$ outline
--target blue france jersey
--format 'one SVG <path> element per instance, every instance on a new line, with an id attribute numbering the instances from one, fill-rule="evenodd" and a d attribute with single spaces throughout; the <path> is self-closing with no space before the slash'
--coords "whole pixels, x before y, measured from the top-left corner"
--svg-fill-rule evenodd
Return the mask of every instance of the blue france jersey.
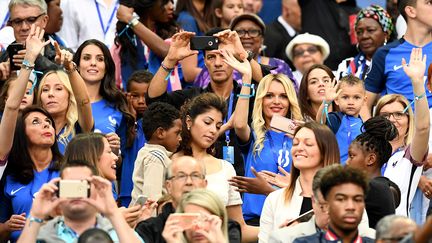
<path id="1" fill-rule="evenodd" d="M 108 103 L 106 100 L 102 99 L 102 100 L 92 103 L 92 112 L 95 124 L 94 125 L 94 132 L 106 134 L 113 132 L 118 134 L 120 136 L 119 132 L 120 128 L 120 124 L 122 120 L 123 116 L 121 112 L 117 109 L 116 109 L 114 105 Z"/>
<path id="2" fill-rule="evenodd" d="M 397 40 L 378 49 L 373 57 L 371 70 L 367 75 L 365 82 L 366 90 L 374 93 L 393 94 L 400 94 L 406 97 L 410 101 L 414 100 L 414 96 L 411 82 L 409 78 L 405 73 L 401 64 L 402 57 L 409 63 L 412 49 L 417 47 L 401 38 L 402 39 Z M 427 55 L 427 68 L 432 62 L 432 42 L 422 47 L 423 54 Z M 428 98 L 429 106 L 430 108 L 432 105 L 432 93 L 426 92 Z M 427 76 L 427 69 L 424 75 Z"/>
<path id="3" fill-rule="evenodd" d="M 136 136 L 133 144 L 130 148 L 126 148 L 122 153 L 123 158 L 120 184 L 120 190 L 119 197 L 121 206 L 128 207 L 130 203 L 131 199 L 131 194 L 133 187 L 133 179 L 132 181 L 134 167 L 136 158 L 139 150 L 143 147 L 146 141 L 143 131 L 142 124 L 142 118 L 137 121 L 136 128 Z"/>
<path id="4" fill-rule="evenodd" d="M 279 133 L 274 131 L 267 131 L 266 137 L 263 144 L 263 148 L 261 152 L 254 155 L 253 150 L 255 139 L 254 133 L 251 133 L 248 143 L 240 146 L 245 163 L 245 177 L 255 177 L 250 168 L 254 167 L 257 172 L 264 170 L 270 171 L 278 174 L 278 166 L 283 167 L 288 172 L 290 172 L 292 159 L 291 155 L 292 139 L 287 136 L 283 133 Z M 247 220 L 258 217 L 260 217 L 266 196 L 254 194 L 244 193 L 243 198 L 243 215 L 246 221 Z"/>
<path id="5" fill-rule="evenodd" d="M 50 171 L 48 168 L 40 172 L 34 171 L 34 179 L 28 184 L 23 184 L 15 180 L 10 176 L 6 177 L 3 194 L 0 199 L 0 222 L 6 222 L 14 214 L 19 214 L 26 213 L 26 217 L 28 217 L 31 209 L 33 200 L 35 195 L 39 190 L 43 184 L 48 182 L 54 178 L 59 177 L 59 171 Z M 11 241 L 14 242 L 19 238 L 21 231 L 15 231 L 11 233 Z"/>

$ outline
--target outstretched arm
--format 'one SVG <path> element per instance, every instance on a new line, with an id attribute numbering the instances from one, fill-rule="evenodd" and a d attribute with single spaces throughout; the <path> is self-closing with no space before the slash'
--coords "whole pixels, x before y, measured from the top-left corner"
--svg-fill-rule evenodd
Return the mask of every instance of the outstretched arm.
<path id="1" fill-rule="evenodd" d="M 25 93 L 28 80 L 34 66 L 35 61 L 42 48 L 49 43 L 49 41 L 43 42 L 44 31 L 34 25 L 32 25 L 29 36 L 27 37 L 26 44 L 26 52 L 24 60 L 26 61 L 27 65 L 26 67 L 22 67 L 17 79 L 13 82 L 8 91 L 9 92 L 0 126 L 0 160 L 4 160 L 11 150 L 13 141 L 20 104 Z"/>
<path id="2" fill-rule="evenodd" d="M 164 40 L 151 30 L 145 26 L 142 22 L 138 21 L 135 25 L 131 27 L 135 34 L 161 59 L 165 58 L 168 53 L 169 48 L 169 44 L 164 41 Z M 134 9 L 121 4 L 120 5 L 117 11 L 117 16 L 118 20 L 127 24 L 131 22 L 134 18 L 133 15 Z"/>
<path id="3" fill-rule="evenodd" d="M 56 55 L 55 59 L 58 64 L 63 65 L 68 76 L 77 105 L 78 118 L 78 122 L 84 133 L 91 132 L 94 123 L 90 101 L 89 95 L 84 81 L 81 76 L 78 72 L 76 68 L 76 64 L 72 62 L 73 55 L 69 51 L 65 50 L 61 50 L 57 42 L 55 42 L 54 45 L 56 51 Z"/>
<path id="4" fill-rule="evenodd" d="M 149 86 L 148 91 L 148 96 L 151 98 L 159 97 L 166 92 L 168 84 L 167 76 L 170 72 L 175 66 L 177 62 L 187 57 L 198 53 L 198 51 L 192 51 L 190 48 L 190 38 L 196 34 L 189 32 L 180 32 L 175 34 L 172 38 L 172 43 L 168 52 L 168 54 L 165 58 L 160 67 L 152 79 Z"/>
<path id="5" fill-rule="evenodd" d="M 251 87 L 251 67 L 248 61 L 245 56 L 241 61 L 243 62 L 238 61 L 230 50 L 221 49 L 220 52 L 224 58 L 224 62 L 242 74 L 242 79 L 243 85 L 240 93 L 238 98 L 235 110 L 236 110 L 233 122 L 235 131 L 240 140 L 244 142 L 249 140 L 250 132 L 250 128 L 248 124 L 249 102 L 252 97 L 251 96 L 252 91 L 253 87 Z"/>
<path id="6" fill-rule="evenodd" d="M 411 149 L 411 154 L 413 159 L 418 162 L 423 161 L 428 151 L 428 146 L 430 123 L 429 107 L 424 85 L 424 75 L 426 68 L 426 55 L 422 56 L 422 48 L 413 48 L 410 58 L 409 64 L 407 64 L 405 59 L 402 59 L 402 63 L 404 71 L 410 78 L 413 86 L 413 91 L 415 96 L 414 101 L 415 110 L 414 121 L 414 131 Z"/>

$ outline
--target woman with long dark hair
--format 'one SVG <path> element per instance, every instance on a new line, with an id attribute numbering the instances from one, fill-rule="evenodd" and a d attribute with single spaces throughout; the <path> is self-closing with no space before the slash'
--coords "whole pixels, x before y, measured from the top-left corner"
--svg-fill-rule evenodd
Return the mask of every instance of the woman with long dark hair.
<path id="1" fill-rule="evenodd" d="M 43 42 L 44 31 L 32 25 L 29 36 L 26 41 L 26 53 L 19 76 L 14 82 L 7 101 L 0 126 L 0 163 L 2 171 L 7 162 L 6 177 L 3 184 L 0 200 L 0 240 L 15 242 L 18 238 L 30 211 L 34 195 L 43 184 L 58 176 L 59 166 L 62 156 L 59 152 L 55 136 L 55 127 L 54 120 L 45 109 L 34 106 L 27 107 L 19 114 L 19 107 L 22 100 L 31 71 L 34 67 L 34 63 L 42 48 L 50 42 Z"/>
<path id="2" fill-rule="evenodd" d="M 81 44 L 77 50 L 73 59 L 86 85 L 90 99 L 92 112 L 94 120 L 94 131 L 105 134 L 107 139 L 115 153 L 118 153 L 120 148 L 123 152 L 122 157 L 123 166 L 133 164 L 135 158 L 129 153 L 125 151 L 133 145 L 135 138 L 135 117 L 129 112 L 126 96 L 115 86 L 115 66 L 113 60 L 109 51 L 105 44 L 95 39 L 90 39 Z M 120 183 L 127 182 L 129 180 L 120 180 Z M 120 184 L 120 192 L 123 185 Z"/>

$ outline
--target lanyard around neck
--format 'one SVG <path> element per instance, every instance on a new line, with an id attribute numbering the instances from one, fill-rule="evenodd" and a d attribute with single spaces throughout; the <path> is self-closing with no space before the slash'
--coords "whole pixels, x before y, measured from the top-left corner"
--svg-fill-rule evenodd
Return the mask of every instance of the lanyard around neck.
<path id="1" fill-rule="evenodd" d="M 96 1 L 98 0 L 94 0 L 94 2 L 96 6 L 97 11 L 100 24 L 101 27 L 105 38 L 106 35 L 110 27 L 115 14 L 118 8 L 119 4 L 120 3 L 116 2 L 115 6 L 111 14 L 106 26 L 104 24 L 100 10 L 99 5 L 100 4 Z"/>

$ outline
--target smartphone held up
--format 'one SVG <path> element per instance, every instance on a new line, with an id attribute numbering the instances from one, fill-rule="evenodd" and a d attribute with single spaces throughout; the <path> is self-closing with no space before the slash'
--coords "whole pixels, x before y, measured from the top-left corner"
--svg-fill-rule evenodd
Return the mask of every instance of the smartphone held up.
<path id="1" fill-rule="evenodd" d="M 90 197 L 90 183 L 86 180 L 60 180 L 58 183 L 58 195 L 56 195 L 60 198 L 72 199 L 81 198 L 86 198 Z"/>

